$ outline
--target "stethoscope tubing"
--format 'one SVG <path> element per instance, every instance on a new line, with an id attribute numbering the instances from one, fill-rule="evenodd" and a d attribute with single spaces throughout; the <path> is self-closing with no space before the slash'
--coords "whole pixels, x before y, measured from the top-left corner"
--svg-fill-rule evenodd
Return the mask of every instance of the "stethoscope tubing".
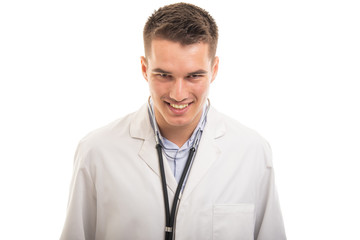
<path id="1" fill-rule="evenodd" d="M 162 186 L 164 202 L 165 210 L 166 225 L 165 230 L 165 240 L 172 240 L 174 235 L 174 226 L 176 218 L 176 212 L 179 200 L 179 197 L 184 184 L 184 182 L 189 171 L 193 158 L 195 154 L 200 141 L 201 136 L 200 131 L 196 134 L 194 143 L 190 151 L 183 171 L 176 190 L 172 204 L 171 213 L 170 211 L 166 179 L 162 151 L 162 147 L 160 143 L 157 126 L 155 119 L 155 115 L 150 105 L 150 97 L 149 100 L 149 108 L 152 113 L 153 119 L 152 119 L 154 127 L 155 136 L 156 142 L 156 147 L 158 156 L 161 178 Z M 210 108 L 210 102 L 208 99 L 208 105 L 205 111 L 205 118 Z"/>
<path id="2" fill-rule="evenodd" d="M 177 205 L 179 201 L 179 196 L 187 174 L 191 164 L 194 154 L 196 150 L 195 147 L 191 147 L 189 154 L 185 167 L 178 184 L 173 201 L 171 210 L 170 214 L 169 208 L 169 204 L 168 197 L 166 180 L 163 161 L 161 146 L 162 145 L 158 144 L 156 146 L 159 158 L 159 162 L 161 174 L 163 193 L 165 209 L 166 218 L 165 239 L 166 240 L 171 240 L 173 236 L 174 225 L 175 221 Z"/>

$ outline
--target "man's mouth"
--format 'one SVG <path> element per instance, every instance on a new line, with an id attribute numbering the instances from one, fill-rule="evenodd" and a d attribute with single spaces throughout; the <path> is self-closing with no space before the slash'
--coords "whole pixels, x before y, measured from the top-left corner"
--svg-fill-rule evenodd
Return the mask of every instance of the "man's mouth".
<path id="1" fill-rule="evenodd" d="M 189 104 L 180 105 L 174 104 L 170 104 L 170 106 L 176 109 L 182 109 L 186 108 Z"/>

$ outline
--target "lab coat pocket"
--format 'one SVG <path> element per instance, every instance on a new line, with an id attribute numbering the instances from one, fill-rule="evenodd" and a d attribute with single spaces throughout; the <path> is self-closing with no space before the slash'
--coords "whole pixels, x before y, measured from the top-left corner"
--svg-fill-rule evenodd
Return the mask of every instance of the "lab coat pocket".
<path id="1" fill-rule="evenodd" d="M 213 240 L 236 240 L 254 240 L 254 204 L 242 203 L 244 204 L 219 205 L 215 205 L 213 209 Z"/>

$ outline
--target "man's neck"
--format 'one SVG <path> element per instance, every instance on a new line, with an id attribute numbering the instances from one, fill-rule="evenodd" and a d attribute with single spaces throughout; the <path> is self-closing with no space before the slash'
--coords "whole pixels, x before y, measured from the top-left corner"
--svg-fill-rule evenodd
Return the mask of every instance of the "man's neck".
<path id="1" fill-rule="evenodd" d="M 182 147 L 191 136 L 193 132 L 196 127 L 195 125 L 195 128 L 190 129 L 188 128 L 179 128 L 181 127 L 173 128 L 166 128 L 159 127 L 162 135 L 164 137 L 175 144 L 180 148 Z"/>
<path id="2" fill-rule="evenodd" d="M 188 125 L 182 126 L 172 126 L 168 124 L 163 120 L 165 119 L 157 119 L 158 124 L 161 135 L 178 146 L 179 148 L 183 146 L 186 142 L 189 139 L 196 128 L 201 118 L 202 114 L 202 112 L 201 111 L 197 117 Z"/>

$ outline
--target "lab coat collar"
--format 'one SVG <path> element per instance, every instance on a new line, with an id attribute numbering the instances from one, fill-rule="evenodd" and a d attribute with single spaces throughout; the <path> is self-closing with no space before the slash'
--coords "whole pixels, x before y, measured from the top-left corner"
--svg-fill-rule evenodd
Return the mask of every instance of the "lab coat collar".
<path id="1" fill-rule="evenodd" d="M 146 140 L 144 139 L 154 138 L 154 132 L 152 128 L 150 120 L 148 115 L 147 104 L 144 104 L 133 116 L 130 127 L 130 133 L 131 137 Z"/>
<path id="2" fill-rule="evenodd" d="M 133 118 L 130 124 L 130 133 L 131 137 L 144 140 L 138 154 L 141 159 L 145 162 L 152 171 L 160 177 L 160 172 L 157 152 L 156 149 L 156 144 L 154 131 L 151 125 L 150 119 L 149 117 L 147 104 L 144 104 L 140 109 L 140 110 L 133 115 Z M 164 160 L 164 168 L 168 186 L 172 194 L 168 193 L 171 198 L 175 192 L 177 187 L 177 183 L 175 178 L 172 173 L 169 164 Z M 162 159 L 166 159 L 164 155 Z"/>
<path id="3" fill-rule="evenodd" d="M 216 139 L 222 137 L 226 133 L 225 125 L 219 113 L 211 106 L 208 115 L 207 120 L 197 153 L 191 168 L 183 194 L 183 200 L 187 197 L 198 184 L 214 162 L 219 158 L 221 152 L 216 143 Z M 145 161 L 148 166 L 160 177 L 160 173 L 154 133 L 151 125 L 147 108 L 147 104 L 144 104 L 139 111 L 134 114 L 130 126 L 130 133 L 131 137 L 144 140 L 143 144 L 139 152 L 140 158 Z M 177 183 L 166 160 L 164 161 L 165 173 L 168 186 L 173 193 L 176 191 Z"/>

